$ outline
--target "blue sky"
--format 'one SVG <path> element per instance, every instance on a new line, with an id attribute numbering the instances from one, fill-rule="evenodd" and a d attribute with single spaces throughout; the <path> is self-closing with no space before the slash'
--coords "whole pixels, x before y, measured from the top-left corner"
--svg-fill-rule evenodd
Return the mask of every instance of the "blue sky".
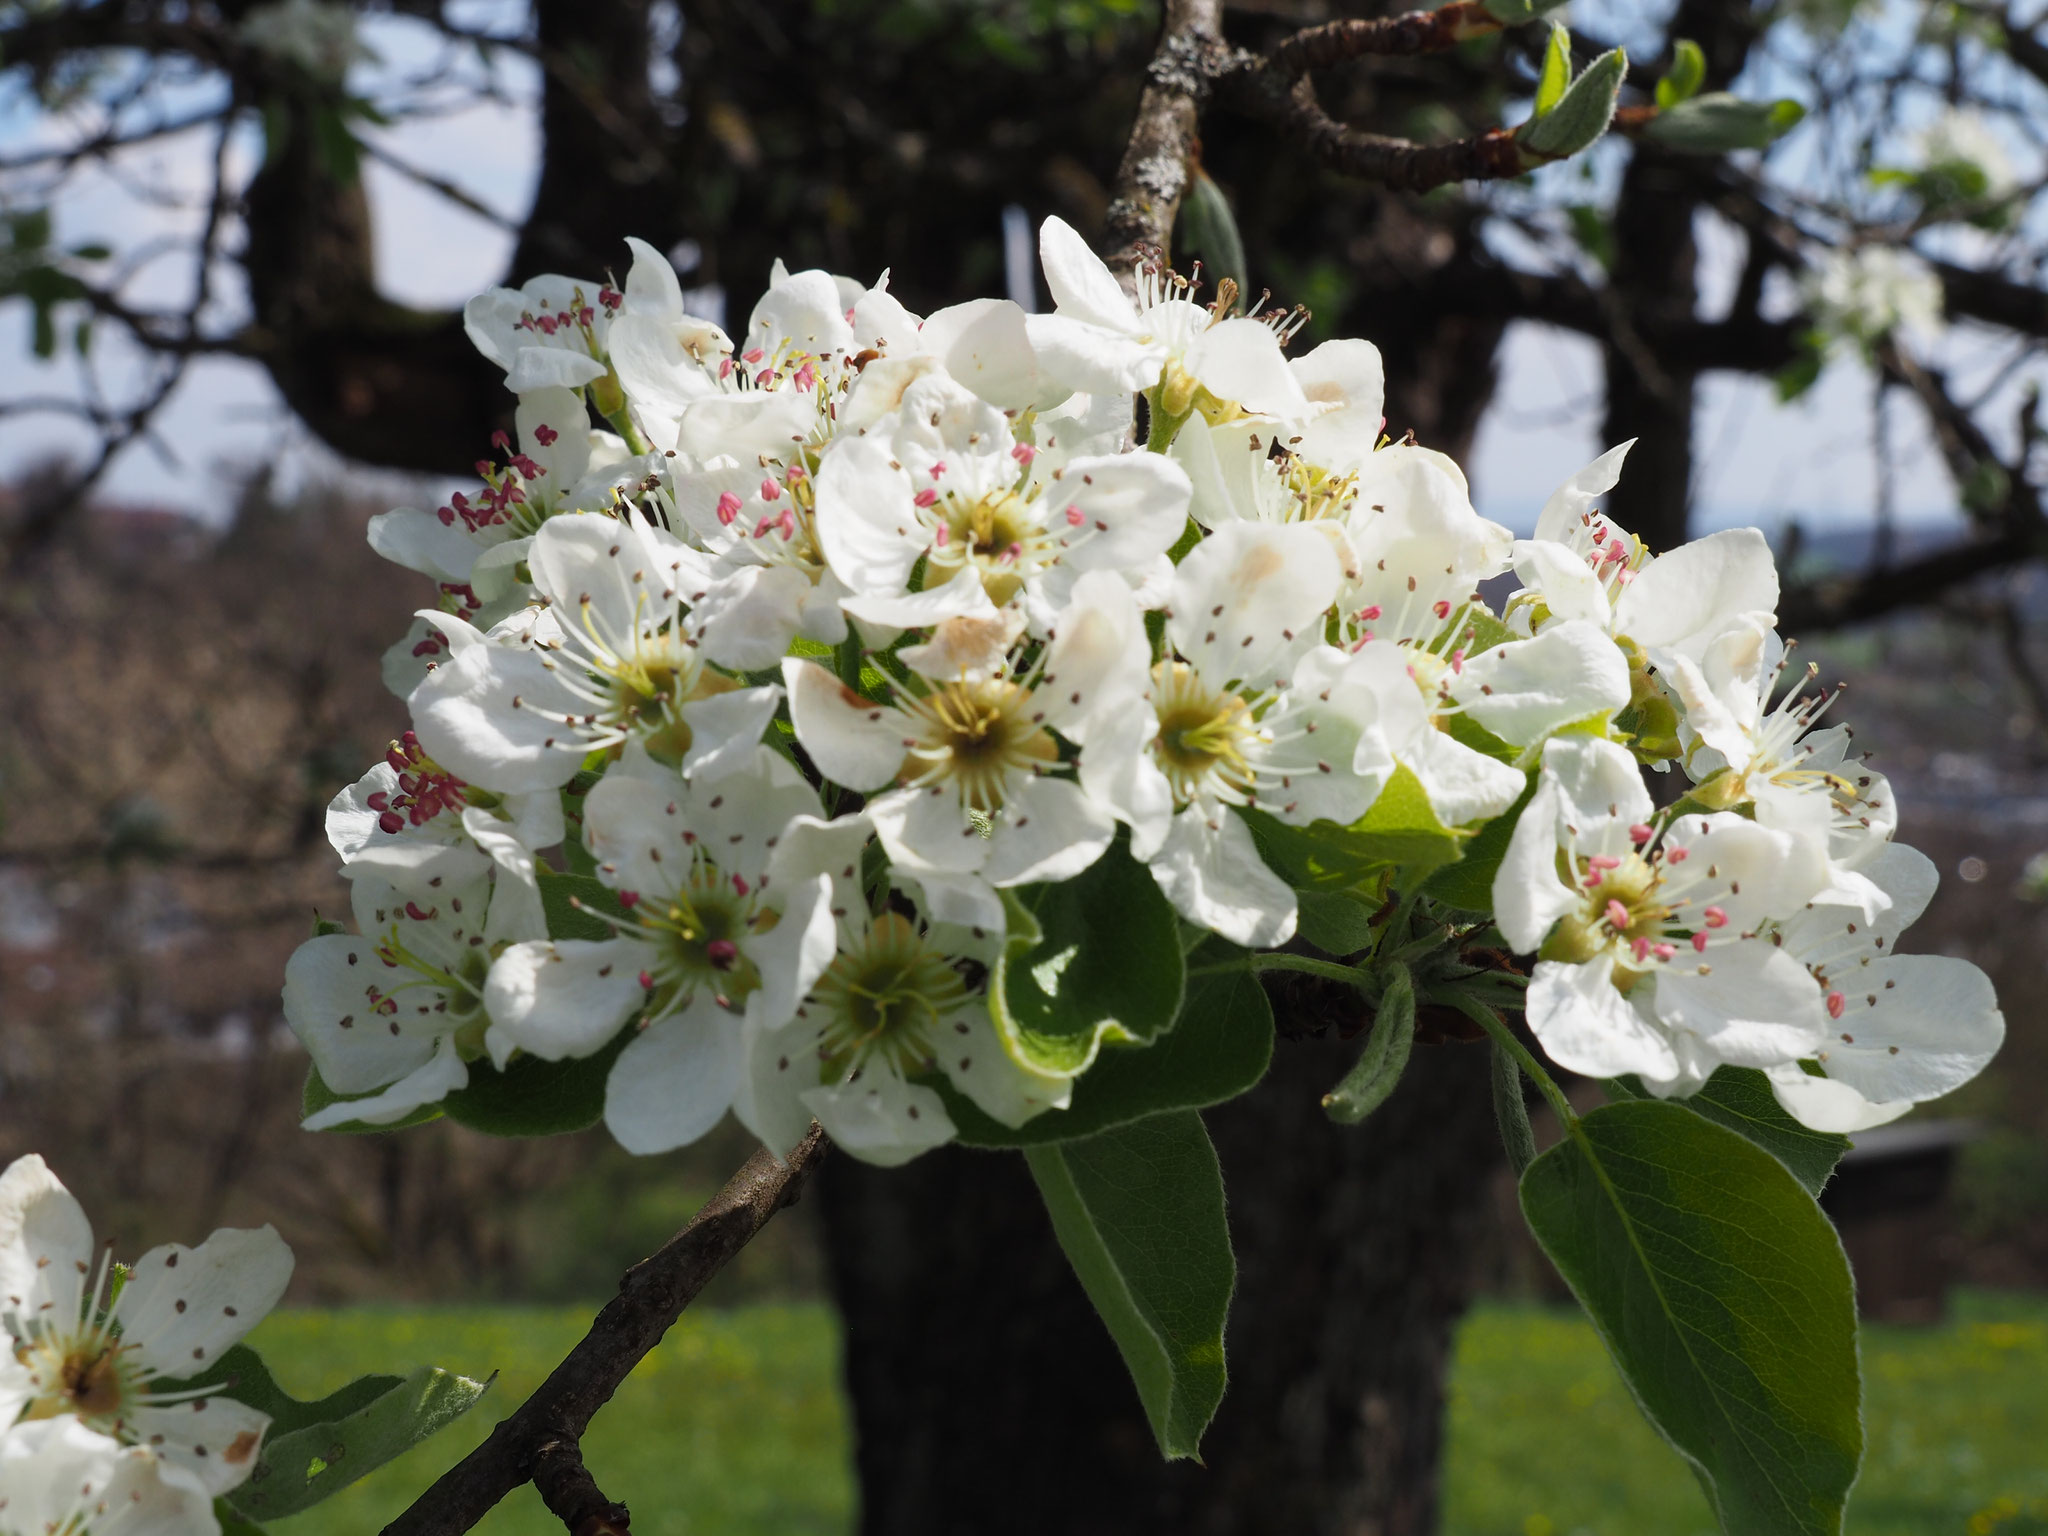
<path id="1" fill-rule="evenodd" d="M 1859 366 L 1844 362 L 1798 403 L 1778 405 L 1767 382 L 1717 374 L 1704 381 L 1696 438 L 1695 526 L 1775 522 L 1790 514 L 1813 526 L 1862 521 L 1873 508 L 1879 461 L 1872 443 L 1871 382 Z M 1600 368 L 1590 341 L 1526 324 L 1513 329 L 1501 355 L 1501 387 L 1468 463 L 1477 502 L 1490 516 L 1526 528 L 1551 488 L 1598 452 Z M 194 367 L 161 420 L 164 452 L 138 444 L 113 468 L 108 490 L 124 499 L 179 506 L 208 517 L 225 509 L 224 466 L 282 460 L 295 474 L 331 475 L 337 466 L 290 421 L 259 368 L 231 360 L 211 360 Z M 392 298 L 427 307 L 454 306 L 501 275 L 512 243 L 508 231 L 448 203 L 373 159 L 365 163 L 381 286 Z M 516 58 L 497 66 L 506 100 L 406 124 L 380 140 L 407 162 L 450 179 L 515 222 L 530 199 L 539 147 L 530 70 Z M 165 205 L 199 187 L 213 144 L 194 132 L 135 151 L 113 175 L 91 171 L 74 182 L 56 208 L 60 240 L 106 239 L 131 249 L 152 234 L 196 227 L 197 210 Z M 1887 421 L 1895 508 L 1903 521 L 1953 520 L 1954 495 L 1915 410 L 1896 402 Z M 0 307 L 0 348 L 8 395 L 78 392 L 83 376 L 75 358 L 42 365 L 31 356 L 22 305 Z M 86 448 L 90 436 L 79 423 L 42 416 L 0 419 L 0 478 L 57 447 Z M 434 49 L 423 29 L 401 18 L 380 18 L 364 34 L 381 57 L 377 83 L 427 63 Z M 1711 315 L 1725 301 L 1740 254 L 1736 236 L 1703 224 L 1702 311 Z M 166 260 L 141 269 L 127 294 L 137 304 L 179 303 L 191 276 Z M 114 398 L 134 388 L 141 363 L 103 340 L 96 349 L 94 372 Z M 17 150 L 42 140 L 50 128 L 17 101 L 0 106 L 0 148 Z M 1937 351 L 1965 372 L 1987 370 L 1996 361 L 1981 339 L 1952 332 Z M 247 172 L 261 141 L 247 126 L 229 144 L 229 164 Z M 229 311 L 241 300 L 229 285 L 220 298 Z M 1544 176 L 1576 175 L 1558 166 Z"/>

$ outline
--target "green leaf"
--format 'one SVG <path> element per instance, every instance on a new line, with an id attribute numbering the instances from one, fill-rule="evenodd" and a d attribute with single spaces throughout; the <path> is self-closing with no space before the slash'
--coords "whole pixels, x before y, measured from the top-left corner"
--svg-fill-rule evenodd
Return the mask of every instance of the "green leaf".
<path id="1" fill-rule="evenodd" d="M 1739 1134 L 1776 1156 L 1811 1194 L 1818 1196 L 1852 1142 L 1845 1136 L 1812 1130 L 1793 1118 L 1779 1104 L 1765 1075 L 1757 1069 L 1722 1066 L 1690 1097 L 1673 1101 Z M 1611 1098 L 1641 1100 L 1653 1097 L 1634 1076 L 1604 1081 L 1602 1085 Z"/>
<path id="2" fill-rule="evenodd" d="M 560 874 L 542 866 L 537 872 L 539 889 L 549 939 L 605 940 L 614 936 L 614 928 L 603 920 L 599 913 L 620 917 L 626 915 L 614 892 L 590 874 Z"/>
<path id="3" fill-rule="evenodd" d="M 470 1063 L 468 1085 L 444 1097 L 439 1108 L 453 1121 L 475 1131 L 499 1137 L 534 1137 L 570 1133 L 590 1128 L 602 1119 L 610 1067 L 636 1032 L 630 1023 L 609 1043 L 591 1056 L 552 1062 L 530 1055 L 517 1056 L 501 1072 L 486 1059 Z"/>
<path id="4" fill-rule="evenodd" d="M 1265 862 L 1298 890 L 1368 891 L 1374 888 L 1375 877 L 1392 868 L 1404 871 L 1409 878 L 1419 878 L 1456 859 L 1466 834 L 1446 827 L 1438 820 L 1419 779 L 1403 765 L 1397 771 L 1363 818 L 1348 827 L 1321 820 L 1305 828 L 1292 826 L 1256 809 L 1241 811 Z"/>
<path id="5" fill-rule="evenodd" d="M 1849 1269 L 1831 1224 L 1783 1164 L 1742 1137 L 1672 1102 L 1611 1103 L 1588 1114 L 1522 1176 L 1521 1201 L 1528 1224 L 1594 1321 L 1644 1414 L 1693 1468 L 1727 1536 L 1838 1536 L 1862 1451 L 1854 1295 Z"/>
<path id="6" fill-rule="evenodd" d="M 990 1012 L 1007 1050 L 1025 1068 L 1055 1076 L 1072 1076 L 1087 1070 L 1106 1041 L 1150 1041 L 1171 1026 L 1181 1005 L 1184 971 L 1176 915 L 1147 868 L 1132 858 L 1122 836 L 1095 864 L 1070 880 L 1005 893 L 1013 917 L 1012 938 L 996 962 L 990 981 Z"/>
<path id="7" fill-rule="evenodd" d="M 1612 120 L 1626 68 L 1625 52 L 1617 47 L 1599 56 L 1584 70 L 1546 114 L 1526 121 L 1515 133 L 1522 150 L 1540 160 L 1561 160 L 1590 146 L 1606 132 Z"/>
<path id="8" fill-rule="evenodd" d="M 1492 909 L 1492 886 L 1521 814 L 1534 794 L 1535 781 L 1533 774 L 1522 795 L 1509 810 L 1484 825 L 1465 847 L 1462 859 L 1433 873 L 1425 885 L 1425 893 L 1468 912 L 1490 913 Z"/>
<path id="9" fill-rule="evenodd" d="M 270 1434 L 277 1435 L 344 1418 L 400 1384 L 402 1378 L 392 1375 L 364 1376 L 325 1397 L 310 1401 L 297 1400 L 279 1386 L 259 1354 L 246 1344 L 237 1344 L 222 1354 L 203 1375 L 185 1380 L 163 1380 L 152 1389 L 171 1392 L 204 1386 L 217 1386 L 217 1394 L 256 1409 L 271 1418 Z"/>
<path id="10" fill-rule="evenodd" d="M 1536 1150 L 1525 1094 L 1521 1068 L 1513 1056 L 1496 1041 L 1490 1041 L 1492 1099 L 1505 1153 L 1510 1166 L 1519 1178 L 1535 1159 Z"/>
<path id="11" fill-rule="evenodd" d="M 240 1515 L 224 1496 L 214 1499 L 214 1515 L 220 1526 L 221 1536 L 265 1536 L 265 1528 Z"/>
<path id="12" fill-rule="evenodd" d="M 1247 265 L 1242 241 L 1235 215 L 1222 189 L 1198 165 L 1180 210 L 1180 248 L 1198 253 L 1206 267 L 1212 268 L 1212 278 L 1232 280 L 1242 293 L 1247 286 Z"/>
<path id="13" fill-rule="evenodd" d="M 442 1107 L 438 1103 L 419 1106 L 401 1119 L 385 1123 L 352 1121 L 324 1128 L 321 1134 L 375 1134 L 399 1130 L 430 1122 L 441 1117 Z M 307 1077 L 302 1089 L 302 1119 L 347 1099 L 374 1097 L 375 1093 L 350 1096 L 337 1093 L 325 1083 L 317 1068 L 309 1065 Z"/>
<path id="14" fill-rule="evenodd" d="M 1581 248 L 1604 268 L 1612 269 L 1615 258 L 1615 242 L 1612 223 L 1603 210 L 1594 204 L 1572 204 L 1566 210 L 1574 236 Z"/>
<path id="15" fill-rule="evenodd" d="M 1800 397 L 1818 381 L 1825 364 L 1824 338 L 1803 337 L 1800 350 L 1792 362 L 1774 376 L 1775 392 L 1779 403 L 1788 403 Z"/>
<path id="16" fill-rule="evenodd" d="M 1724 91 L 1694 97 L 1658 114 L 1643 130 L 1643 138 L 1683 153 L 1714 155 L 1738 150 L 1766 148 L 1802 121 L 1806 111 L 1798 102 L 1787 99 L 1768 102 L 1746 100 Z"/>
<path id="17" fill-rule="evenodd" d="M 1571 44 L 1569 31 L 1562 22 L 1553 21 L 1534 93 L 1533 115 L 1537 118 L 1547 116 L 1563 98 L 1571 77 Z"/>
<path id="18" fill-rule="evenodd" d="M 1220 1168 L 1199 1115 L 1185 1111 L 1153 1117 L 1082 1140 L 1025 1152 L 1064 1251 L 1124 1358 L 1164 1457 L 1191 1458 L 1223 1395 L 1226 1378 L 1223 1332 L 1235 1280 Z"/>
<path id="19" fill-rule="evenodd" d="M 940 1077 L 931 1083 L 943 1096 L 963 1144 L 987 1147 L 1021 1147 L 1076 1139 L 1163 1112 L 1207 1107 L 1245 1093 L 1265 1075 L 1274 1047 L 1273 1017 L 1266 993 L 1248 969 L 1229 969 L 1190 979 L 1184 1008 L 1171 1029 L 1149 1046 L 1111 1046 L 1102 1051 L 1090 1069 L 1075 1082 L 1069 1107 L 1040 1114 L 1018 1129 L 1000 1125 Z"/>
<path id="20" fill-rule="evenodd" d="M 1667 112 L 1695 96 L 1705 80 L 1706 64 L 1704 53 L 1700 46 L 1691 39 L 1681 38 L 1675 42 L 1673 64 L 1665 76 L 1656 85 L 1655 102 L 1660 109 Z"/>
<path id="21" fill-rule="evenodd" d="M 1374 908 L 1349 894 L 1315 890 L 1298 892 L 1298 934 L 1326 954 L 1341 958 L 1370 948 L 1375 940 L 1371 924 Z"/>
<path id="22" fill-rule="evenodd" d="M 1352 1125 L 1362 1122 L 1387 1099 L 1399 1082 L 1413 1047 L 1416 1018 L 1416 1002 L 1412 976 L 1405 965 L 1388 963 L 1385 982 L 1363 1052 L 1355 1067 L 1321 1100 L 1326 1113 L 1335 1123 Z"/>
<path id="23" fill-rule="evenodd" d="M 257 1521 L 277 1519 L 311 1507 L 404 1453 L 465 1413 L 490 1386 L 438 1368 L 424 1367 L 403 1378 L 384 1376 L 364 1378 L 342 1392 L 367 1398 L 345 1412 L 283 1430 L 274 1423 L 248 1481 L 228 1494 L 229 1501 L 244 1518 Z M 365 1391 L 373 1382 L 378 1389 L 373 1396 Z"/>

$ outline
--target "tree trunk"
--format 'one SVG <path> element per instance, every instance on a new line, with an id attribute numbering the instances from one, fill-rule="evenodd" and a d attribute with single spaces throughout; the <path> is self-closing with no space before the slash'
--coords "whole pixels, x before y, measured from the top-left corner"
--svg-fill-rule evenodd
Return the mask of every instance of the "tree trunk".
<path id="1" fill-rule="evenodd" d="M 856 1428 L 863 1536 L 1047 1536 L 1199 1536 L 1286 1531 L 1292 1536 L 1424 1536 L 1435 1528 L 1448 1348 L 1469 1294 L 1471 1258 L 1498 1152 L 1483 1049 L 1419 1049 L 1397 1094 L 1361 1127 L 1331 1125 L 1316 1102 L 1357 1055 L 1356 1041 L 1282 1039 L 1269 1077 L 1255 1092 L 1206 1114 L 1223 1165 L 1240 1276 L 1228 1333 L 1230 1389 L 1202 1448 L 1206 1465 L 1161 1462 L 1123 1364 L 1060 1253 L 1021 1157 L 949 1148 L 895 1171 L 834 1159 L 822 1185 L 829 1262 L 846 1329 L 846 1375 Z"/>

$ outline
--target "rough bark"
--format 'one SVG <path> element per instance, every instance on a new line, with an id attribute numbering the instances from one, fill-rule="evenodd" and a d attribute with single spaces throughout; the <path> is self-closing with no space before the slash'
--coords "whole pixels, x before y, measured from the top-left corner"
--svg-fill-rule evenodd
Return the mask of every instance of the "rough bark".
<path id="1" fill-rule="evenodd" d="M 1354 1058 L 1358 1045 L 1333 1039 L 1282 1042 L 1270 1078 L 1251 1094 L 1206 1115 L 1224 1167 L 1240 1275 L 1229 1332 L 1230 1390 L 1204 1445 L 1205 1465 L 1161 1463 L 1120 1359 L 1064 1263 L 1020 1157 L 947 1149 L 902 1170 L 877 1171 L 841 1158 L 821 1176 L 829 1256 L 846 1330 L 846 1379 L 856 1421 L 863 1536 L 927 1536 L 971 1530 L 979 1535 L 1214 1536 L 1287 1531 L 1295 1536 L 1424 1536 L 1435 1528 L 1448 1344 L 1469 1293 L 1470 1259 L 1497 1153 L 1484 1051 L 1454 1046 L 1418 1051 L 1397 1094 L 1361 1127 L 1335 1127 L 1316 1102 Z"/>

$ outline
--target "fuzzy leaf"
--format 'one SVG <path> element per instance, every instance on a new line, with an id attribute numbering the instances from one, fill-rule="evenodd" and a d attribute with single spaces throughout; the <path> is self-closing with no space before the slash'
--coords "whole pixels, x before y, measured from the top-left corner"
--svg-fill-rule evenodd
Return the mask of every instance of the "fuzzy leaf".
<path id="1" fill-rule="evenodd" d="M 1848 1266 L 1830 1222 L 1783 1164 L 1741 1136 L 1672 1102 L 1613 1103 L 1589 1113 L 1523 1174 L 1520 1200 L 1530 1226 L 1591 1317 L 1646 1417 L 1690 1464 L 1727 1536 L 1840 1536 L 1846 1499 L 1862 1454 L 1854 1293 Z"/>
<path id="2" fill-rule="evenodd" d="M 1235 1280 L 1220 1169 L 1199 1114 L 1183 1111 L 1149 1118 L 1082 1140 L 1026 1150 L 1026 1157 L 1064 1251 L 1125 1360 L 1163 1455 L 1171 1459 L 1194 1457 L 1225 1388 L 1224 1327 Z"/>
<path id="3" fill-rule="evenodd" d="M 1656 106 L 1667 112 L 1694 97 L 1705 80 L 1706 64 L 1704 53 L 1700 46 L 1691 39 L 1681 38 L 1675 42 L 1673 64 L 1664 77 L 1658 81 L 1655 91 Z"/>
<path id="4" fill-rule="evenodd" d="M 1579 152 L 1598 140 L 1607 130 L 1613 118 L 1619 92 L 1626 70 L 1626 57 L 1622 49 L 1613 49 L 1593 60 L 1545 115 L 1530 118 L 1515 134 L 1523 149 L 1539 160 L 1559 160 Z"/>
<path id="5" fill-rule="evenodd" d="M 1571 43 L 1569 31 L 1562 22 L 1553 22 L 1546 46 L 1534 94 L 1533 113 L 1536 118 L 1547 116 L 1563 97 L 1571 78 Z"/>
<path id="6" fill-rule="evenodd" d="M 1398 1084 L 1411 1053 L 1415 1034 L 1416 1002 L 1412 976 L 1404 965 L 1391 963 L 1365 1046 L 1357 1064 L 1321 1101 L 1330 1120 L 1345 1125 L 1359 1124 L 1384 1102 Z"/>
<path id="7" fill-rule="evenodd" d="M 1212 279 L 1227 279 L 1235 282 L 1241 293 L 1247 287 L 1247 267 L 1241 235 L 1230 203 L 1220 187 L 1198 165 L 1180 210 L 1180 247 L 1198 254 Z"/>
<path id="8" fill-rule="evenodd" d="M 1659 114 L 1643 130 L 1644 138 L 1678 152 L 1712 155 L 1739 150 L 1766 148 L 1802 121 L 1806 111 L 1798 102 L 1786 99 L 1767 102 L 1747 100 L 1723 91 L 1693 97 Z"/>

